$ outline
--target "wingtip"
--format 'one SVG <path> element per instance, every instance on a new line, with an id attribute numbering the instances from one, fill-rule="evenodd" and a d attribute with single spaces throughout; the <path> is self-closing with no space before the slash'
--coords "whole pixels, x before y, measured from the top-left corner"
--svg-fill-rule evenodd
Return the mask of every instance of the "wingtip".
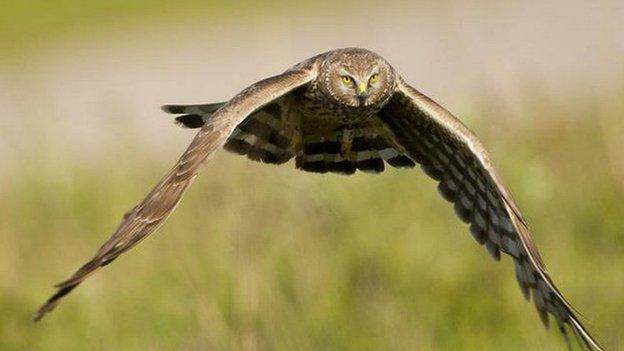
<path id="1" fill-rule="evenodd" d="M 32 324 L 33 323 L 37 323 L 41 319 L 43 315 L 38 311 L 31 317 Z"/>
<path id="2" fill-rule="evenodd" d="M 185 109 L 185 107 L 181 105 L 162 105 L 160 109 L 167 113 L 176 114 L 184 113 Z"/>
<path id="3" fill-rule="evenodd" d="M 45 315 L 53 310 L 56 306 L 56 301 L 52 301 L 48 300 L 47 302 L 38 309 L 32 317 L 32 322 L 35 323 L 39 322 Z"/>
<path id="4" fill-rule="evenodd" d="M 33 322 L 37 322 L 42 319 L 45 315 L 53 310 L 57 306 L 61 299 L 74 289 L 80 282 L 75 283 L 70 280 L 57 284 L 58 290 L 39 308 L 32 318 Z"/>
<path id="5" fill-rule="evenodd" d="M 38 323 L 43 317 L 46 313 L 47 312 L 43 312 L 39 310 L 32 316 L 32 322 L 34 323 Z"/>
<path id="6" fill-rule="evenodd" d="M 575 335 L 579 336 L 583 342 L 583 343 L 589 350 L 594 351 L 604 351 L 604 349 L 589 333 L 577 319 L 573 317 L 570 319 L 570 323 L 574 329 Z"/>

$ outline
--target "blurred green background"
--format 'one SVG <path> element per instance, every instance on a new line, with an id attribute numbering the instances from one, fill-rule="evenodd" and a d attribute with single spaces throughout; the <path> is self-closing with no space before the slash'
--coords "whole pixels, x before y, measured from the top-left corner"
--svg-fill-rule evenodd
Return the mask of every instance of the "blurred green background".
<path id="1" fill-rule="evenodd" d="M 207 166 L 176 212 L 155 235 L 80 286 L 52 314 L 35 326 L 29 318 L 52 291 L 49 286 L 65 278 L 90 257 L 115 228 L 124 212 L 138 202 L 167 170 L 194 135 L 192 131 L 177 128 L 158 108 L 162 104 L 224 101 L 249 84 L 322 51 L 345 46 L 362 46 L 381 53 L 414 85 L 458 115 L 484 140 L 527 219 L 553 278 L 597 338 L 610 350 L 624 349 L 621 327 L 624 323 L 624 98 L 624 5 L 621 1 L 469 2 L 348 1 L 338 4 L 320 2 L 130 1 L 5 1 L 0 12 L 0 257 L 0 350 L 565 350 L 565 344 L 556 330 L 545 331 L 532 305 L 523 301 L 509 258 L 495 264 L 437 194 L 434 183 L 419 172 L 389 170 L 379 176 L 360 174 L 348 177 L 297 172 L 291 163 L 281 167 L 258 164 L 221 151 Z"/>

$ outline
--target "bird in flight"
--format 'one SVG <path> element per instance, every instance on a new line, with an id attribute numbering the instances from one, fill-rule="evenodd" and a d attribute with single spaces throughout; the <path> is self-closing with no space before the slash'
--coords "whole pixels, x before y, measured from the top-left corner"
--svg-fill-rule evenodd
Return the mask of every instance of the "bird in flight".
<path id="1" fill-rule="evenodd" d="M 162 110 L 179 115 L 175 121 L 186 127 L 199 129 L 198 133 L 174 166 L 148 194 L 144 200 L 125 214 L 118 228 L 92 259 L 81 267 L 70 278 L 55 286 L 57 290 L 35 314 L 35 322 L 54 309 L 61 299 L 92 274 L 133 247 L 159 227 L 174 209 L 206 160 L 221 147 L 262 163 L 281 164 L 295 157 L 295 167 L 308 172 L 350 174 L 357 172 L 381 173 L 387 165 L 399 168 L 411 168 L 417 165 L 429 176 L 437 181 L 440 194 L 453 204 L 459 218 L 470 225 L 470 233 L 479 244 L 483 245 L 495 260 L 499 260 L 502 252 L 510 256 L 514 262 L 516 277 L 525 299 L 532 298 L 543 323 L 548 327 L 550 314 L 567 340 L 569 328 L 587 350 L 602 350 L 599 345 L 582 325 L 575 311 L 558 290 L 549 276 L 529 232 L 526 222 L 503 183 L 487 152 L 474 134 L 449 112 L 405 82 L 387 61 L 377 54 L 364 49 L 346 48 L 322 53 L 295 65 L 283 73 L 260 81 L 246 88 L 227 102 L 197 105 L 165 105 Z"/>

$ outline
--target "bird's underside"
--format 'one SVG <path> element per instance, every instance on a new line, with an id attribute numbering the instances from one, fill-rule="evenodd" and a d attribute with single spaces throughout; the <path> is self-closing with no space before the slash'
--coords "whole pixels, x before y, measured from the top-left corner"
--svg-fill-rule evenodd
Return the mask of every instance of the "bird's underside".
<path id="1" fill-rule="evenodd" d="M 384 162 L 396 168 L 410 168 L 415 166 L 415 162 L 405 154 L 404 150 L 394 142 L 386 128 L 376 116 L 372 116 L 356 123 L 346 124 L 331 119 L 306 117 L 297 107 L 297 99 L 286 97 L 268 105 L 251 115 L 237 127 L 224 145 L 224 149 L 238 154 L 245 155 L 251 160 L 273 164 L 282 164 L 294 157 L 296 167 L 305 171 L 320 173 L 329 172 L 348 175 L 354 173 L 358 170 L 368 173 L 382 173 L 385 167 Z M 211 119 L 213 113 L 226 103 L 217 103 L 202 105 L 170 105 L 163 107 L 166 112 L 183 115 L 176 118 L 176 122 L 188 128 L 199 128 Z"/>
<path id="2" fill-rule="evenodd" d="M 256 83 L 226 102 L 200 105 L 167 105 L 162 108 L 167 112 L 180 115 L 175 120 L 188 128 L 199 128 L 198 134 L 175 166 L 156 186 L 141 203 L 125 214 L 119 228 L 90 261 L 84 265 L 71 277 L 57 286 L 58 290 L 37 312 L 35 321 L 54 308 L 62 298 L 91 274 L 112 261 L 155 230 L 173 210 L 207 158 L 222 146 L 227 150 L 246 156 L 252 160 L 273 164 L 282 164 L 293 158 L 297 168 L 310 172 L 352 174 L 358 170 L 370 173 L 381 173 L 387 165 L 402 168 L 411 168 L 418 164 L 425 173 L 439 182 L 438 189 L 443 197 L 454 204 L 455 211 L 462 221 L 470 224 L 470 234 L 498 261 L 502 252 L 510 256 L 514 262 L 517 280 L 525 297 L 533 300 L 542 321 L 547 327 L 550 314 L 567 339 L 569 329 L 589 350 L 602 350 L 582 325 L 571 306 L 567 303 L 548 275 L 530 234 L 525 221 L 495 169 L 486 151 L 473 133 L 443 108 L 405 83 L 386 61 L 374 53 L 361 49 L 340 49 L 316 56 L 297 65 L 282 74 Z M 353 96 L 349 95 L 348 87 L 353 88 Z"/>

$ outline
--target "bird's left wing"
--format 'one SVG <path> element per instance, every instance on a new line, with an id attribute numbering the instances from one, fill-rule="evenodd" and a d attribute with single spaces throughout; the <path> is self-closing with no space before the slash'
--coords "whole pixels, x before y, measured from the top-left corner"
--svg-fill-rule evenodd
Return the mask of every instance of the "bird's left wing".
<path id="1" fill-rule="evenodd" d="M 203 126 L 176 164 L 160 181 L 142 202 L 125 214 L 120 225 L 111 237 L 99 250 L 96 255 L 73 274 L 70 278 L 56 286 L 57 290 L 35 314 L 34 319 L 36 321 L 55 308 L 62 297 L 66 295 L 93 273 L 114 260 L 121 254 L 134 246 L 161 225 L 179 202 L 184 192 L 191 184 L 205 160 L 224 144 L 236 126 L 256 110 L 289 92 L 313 80 L 316 75 L 315 65 L 311 62 L 307 64 L 300 64 L 282 74 L 261 81 L 242 91 L 214 113 L 209 123 Z"/>
<path id="2" fill-rule="evenodd" d="M 389 130 L 398 145 L 402 147 L 407 155 L 420 164 L 425 173 L 439 182 L 438 188 L 442 196 L 454 203 L 456 212 L 464 222 L 470 223 L 470 232 L 480 244 L 484 245 L 493 257 L 498 260 L 501 251 L 511 256 L 515 264 L 517 279 L 526 298 L 532 296 L 542 321 L 548 326 L 548 314 L 553 315 L 562 332 L 566 334 L 564 326 L 568 324 L 589 350 L 602 350 L 582 325 L 572 308 L 557 289 L 548 274 L 530 234 L 526 223 L 509 192 L 503 184 L 487 152 L 474 134 L 446 110 L 399 78 L 396 91 L 384 108 L 379 113 L 379 117 Z"/>

